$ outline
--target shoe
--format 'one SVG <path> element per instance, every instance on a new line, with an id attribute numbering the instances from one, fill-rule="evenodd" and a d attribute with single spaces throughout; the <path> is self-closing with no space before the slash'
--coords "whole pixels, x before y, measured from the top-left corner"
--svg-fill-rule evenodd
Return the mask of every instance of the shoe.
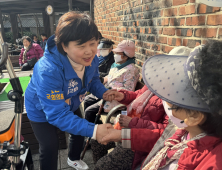
<path id="1" fill-rule="evenodd" d="M 70 166 L 77 170 L 87 170 L 90 168 L 88 166 L 84 161 L 80 160 L 76 160 L 72 161 L 68 158 L 67 162 L 69 166 Z"/>

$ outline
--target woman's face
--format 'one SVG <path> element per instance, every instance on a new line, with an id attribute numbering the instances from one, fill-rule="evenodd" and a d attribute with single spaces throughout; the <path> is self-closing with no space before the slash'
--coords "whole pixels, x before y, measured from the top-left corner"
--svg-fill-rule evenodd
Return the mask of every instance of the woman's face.
<path id="1" fill-rule="evenodd" d="M 67 54 L 68 57 L 73 61 L 77 63 L 82 65 L 87 66 L 91 65 L 92 61 L 94 58 L 97 52 L 98 41 L 96 39 L 92 39 L 83 44 L 80 45 L 79 46 L 77 41 L 70 41 L 68 45 L 69 46 L 64 46 L 64 44 L 62 44 L 64 50 Z"/>
<path id="2" fill-rule="evenodd" d="M 35 35 L 33 38 L 34 41 L 37 41 L 37 37 Z"/>
<path id="3" fill-rule="evenodd" d="M 27 47 L 32 43 L 30 42 L 26 39 L 23 40 L 23 44 L 26 48 Z"/>
<path id="4" fill-rule="evenodd" d="M 181 120 L 182 121 L 186 119 L 187 118 L 187 114 L 185 110 L 183 109 L 179 110 L 173 109 L 172 111 L 172 115 L 177 118 Z M 166 102 L 169 107 L 172 108 L 173 106 L 173 105 L 167 102 Z"/>

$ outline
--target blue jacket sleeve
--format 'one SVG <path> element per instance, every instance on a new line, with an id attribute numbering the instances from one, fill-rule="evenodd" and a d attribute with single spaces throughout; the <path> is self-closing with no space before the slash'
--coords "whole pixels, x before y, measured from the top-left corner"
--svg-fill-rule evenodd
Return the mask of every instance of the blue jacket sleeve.
<path id="1" fill-rule="evenodd" d="M 92 80 L 89 90 L 89 92 L 90 92 L 97 97 L 101 99 L 103 98 L 103 94 L 109 89 L 104 88 L 106 87 L 101 83 L 99 76 L 98 66 L 97 65 L 95 73 Z"/>
<path id="2" fill-rule="evenodd" d="M 59 71 L 55 69 L 56 70 L 44 70 L 39 72 L 39 77 L 37 81 L 36 89 L 39 100 L 41 104 L 41 106 L 46 116 L 47 121 L 51 124 L 57 127 L 61 130 L 75 135 L 79 135 L 83 136 L 92 137 L 95 124 L 89 122 L 86 120 L 81 118 L 76 115 L 71 111 L 70 110 L 70 106 L 65 102 L 64 95 L 64 91 L 62 91 L 63 83 L 62 77 L 59 72 Z M 52 101 L 53 97 L 52 95 L 59 95 L 60 100 L 53 100 Z M 51 97 L 47 96 L 51 95 Z"/>

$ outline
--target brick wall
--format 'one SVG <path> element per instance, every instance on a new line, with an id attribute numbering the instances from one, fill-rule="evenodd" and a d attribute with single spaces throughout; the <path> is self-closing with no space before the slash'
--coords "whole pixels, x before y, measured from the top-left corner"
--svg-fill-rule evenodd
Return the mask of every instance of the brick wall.
<path id="1" fill-rule="evenodd" d="M 195 3 L 195 0 L 94 0 L 94 11 L 95 21 L 99 29 L 104 37 L 111 39 L 115 42 L 115 46 L 121 41 L 125 39 L 130 39 L 134 41 L 136 46 L 136 50 L 137 66 L 141 69 L 143 63 L 146 59 L 154 54 L 158 54 L 167 53 L 176 46 L 181 46 L 179 45 L 187 46 L 192 48 L 200 44 L 204 44 L 209 39 L 219 39 L 222 35 L 222 15 L 221 8 L 217 7 L 212 7 Z"/>

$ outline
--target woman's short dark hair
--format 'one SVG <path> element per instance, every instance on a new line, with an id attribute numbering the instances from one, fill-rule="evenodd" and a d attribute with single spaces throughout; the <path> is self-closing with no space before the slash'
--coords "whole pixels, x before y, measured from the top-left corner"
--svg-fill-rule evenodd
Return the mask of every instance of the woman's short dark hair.
<path id="1" fill-rule="evenodd" d="M 37 35 L 33 34 L 35 35 L 32 35 L 32 39 L 34 39 L 35 36 L 37 39 Z"/>
<path id="2" fill-rule="evenodd" d="M 32 41 L 32 39 L 28 36 L 23 36 L 22 39 L 22 43 L 24 39 L 25 39 L 31 43 Z"/>
<path id="3" fill-rule="evenodd" d="M 72 41 L 78 41 L 79 46 L 80 45 L 94 38 L 96 39 L 94 40 L 98 40 L 99 38 L 98 28 L 97 27 L 93 21 L 90 16 L 84 13 L 77 13 L 72 11 L 72 12 L 65 13 L 64 15 L 60 17 L 57 28 L 56 29 L 55 36 L 55 40 L 58 50 L 61 54 L 66 55 L 65 51 L 63 49 L 62 44 L 63 42 L 65 46 L 68 46 L 69 42 Z"/>
<path id="4" fill-rule="evenodd" d="M 39 35 L 47 37 L 48 36 L 44 33 L 42 33 Z"/>

